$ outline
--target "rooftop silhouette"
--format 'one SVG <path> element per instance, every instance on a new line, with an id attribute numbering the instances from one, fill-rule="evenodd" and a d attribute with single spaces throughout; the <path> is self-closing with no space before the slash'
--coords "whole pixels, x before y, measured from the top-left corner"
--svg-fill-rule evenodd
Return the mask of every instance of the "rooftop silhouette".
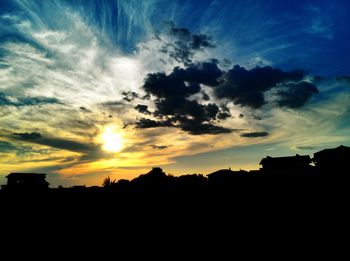
<path id="1" fill-rule="evenodd" d="M 45 180 L 46 176 L 46 174 L 38 173 L 10 173 L 10 174 L 6 176 L 7 180 L 7 185 L 2 185 L 2 189 L 13 190 L 39 190 L 48 189 L 49 185 L 49 183 Z"/>

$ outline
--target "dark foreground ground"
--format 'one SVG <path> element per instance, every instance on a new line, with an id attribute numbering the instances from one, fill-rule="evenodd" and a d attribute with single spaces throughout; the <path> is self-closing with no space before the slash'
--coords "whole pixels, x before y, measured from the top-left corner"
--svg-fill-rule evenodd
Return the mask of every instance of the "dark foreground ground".
<path id="1" fill-rule="evenodd" d="M 348 248 L 349 198 L 348 182 L 343 179 L 306 179 L 291 178 L 275 179 L 267 178 L 258 180 L 242 180 L 235 183 L 200 187 L 194 190 L 183 189 L 174 191 L 158 189 L 128 190 L 100 188 L 84 189 L 55 189 L 44 191 L 4 191 L 0 192 L 2 230 L 1 239 L 9 245 L 18 247 L 17 251 L 11 252 L 13 256 L 23 252 L 23 246 L 29 246 L 29 252 L 24 252 L 26 257 L 42 254 L 49 260 L 69 256 L 72 250 L 79 259 L 94 252 L 100 260 L 111 259 L 106 256 L 112 255 L 116 259 L 121 259 L 126 253 L 130 259 L 148 259 L 159 258 L 163 260 L 176 259 L 213 260 L 252 259 L 337 259 L 344 256 Z M 2 243 L 2 250 L 7 248 Z"/>
<path id="2" fill-rule="evenodd" d="M 120 218 L 134 215 L 150 216 L 159 214 L 207 216 L 219 211 L 230 213 L 237 217 L 254 212 L 254 218 L 259 219 L 270 213 L 289 212 L 293 215 L 315 211 L 326 211 L 330 214 L 338 209 L 340 211 L 348 208 L 349 189 L 347 180 L 338 178 L 330 179 L 324 177 L 308 179 L 292 178 L 286 178 L 265 178 L 241 180 L 236 180 L 232 183 L 207 184 L 185 187 L 167 187 L 162 184 L 155 186 L 127 187 L 129 188 L 116 187 L 69 188 L 63 189 L 0 191 L 0 200 L 3 213 L 26 212 L 29 216 L 38 214 L 54 212 L 58 215 L 67 213 L 80 215 L 89 214 L 113 215 Z"/>

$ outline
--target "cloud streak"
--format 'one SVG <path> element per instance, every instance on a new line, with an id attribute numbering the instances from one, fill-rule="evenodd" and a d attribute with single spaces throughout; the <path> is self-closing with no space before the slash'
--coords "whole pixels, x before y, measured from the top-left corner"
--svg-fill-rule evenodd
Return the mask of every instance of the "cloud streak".
<path id="1" fill-rule="evenodd" d="M 63 103 L 59 101 L 59 100 L 55 98 L 45 97 L 20 97 L 12 98 L 14 97 L 9 97 L 3 93 L 0 92 L 0 106 L 13 106 L 17 107 L 30 106 L 36 106 L 48 104 L 58 104 L 62 105 Z"/>
<path id="2" fill-rule="evenodd" d="M 28 142 L 42 145 L 51 147 L 53 148 L 66 150 L 74 152 L 81 152 L 85 153 L 93 151 L 95 151 L 97 147 L 93 145 L 65 139 L 50 137 L 45 137 L 43 136 L 39 133 L 34 132 L 32 133 L 13 133 L 13 138 L 15 139 L 22 140 Z"/>
<path id="3" fill-rule="evenodd" d="M 251 132 L 249 133 L 243 133 L 240 135 L 241 137 L 250 138 L 265 137 L 269 135 L 269 133 L 267 132 Z"/>

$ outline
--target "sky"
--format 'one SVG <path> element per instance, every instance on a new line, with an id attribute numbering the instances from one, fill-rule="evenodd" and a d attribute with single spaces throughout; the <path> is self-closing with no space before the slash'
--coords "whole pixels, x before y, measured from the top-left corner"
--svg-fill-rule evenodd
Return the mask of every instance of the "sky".
<path id="1" fill-rule="evenodd" d="M 109 176 L 113 179 L 131 179 L 157 166 L 174 175 L 193 173 L 208 174 L 220 168 L 245 169 L 258 169 L 260 160 L 267 155 L 278 156 L 313 153 L 322 149 L 350 144 L 350 15 L 350 4 L 348 0 L 288 1 L 266 0 L 173 0 L 76 0 L 0 0 L 0 185 L 6 182 L 5 176 L 11 172 L 37 172 L 46 173 L 51 186 L 101 185 L 104 178 Z"/>

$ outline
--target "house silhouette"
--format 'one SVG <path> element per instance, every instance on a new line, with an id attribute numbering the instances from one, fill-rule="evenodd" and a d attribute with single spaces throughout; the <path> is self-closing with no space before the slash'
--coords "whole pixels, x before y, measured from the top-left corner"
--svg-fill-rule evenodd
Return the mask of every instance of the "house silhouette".
<path id="1" fill-rule="evenodd" d="M 321 172 L 325 174 L 330 174 L 333 176 L 339 174 L 345 173 L 348 168 L 350 160 L 350 147 L 347 147 L 342 145 L 338 147 L 331 149 L 325 149 L 315 153 L 314 154 L 313 162 L 314 162 L 317 169 Z"/>
<path id="2" fill-rule="evenodd" d="M 38 173 L 10 173 L 10 174 L 6 176 L 7 180 L 7 185 L 2 186 L 3 189 L 10 190 L 39 190 L 48 189 L 49 184 L 46 180 L 46 174 Z"/>
<path id="3" fill-rule="evenodd" d="M 268 156 L 264 158 L 260 161 L 261 169 L 261 173 L 267 175 L 298 175 L 302 174 L 309 173 L 312 167 L 311 165 L 310 165 L 312 161 L 309 155 L 300 155 L 298 154 L 294 156 L 280 157 L 275 157 L 275 158 Z"/>

